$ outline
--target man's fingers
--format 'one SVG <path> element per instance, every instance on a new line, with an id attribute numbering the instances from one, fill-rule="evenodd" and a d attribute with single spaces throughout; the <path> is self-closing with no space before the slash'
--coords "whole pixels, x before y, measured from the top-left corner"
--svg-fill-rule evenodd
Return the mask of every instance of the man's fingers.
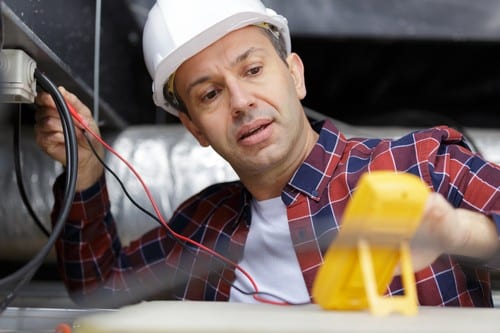
<path id="1" fill-rule="evenodd" d="M 36 104 L 40 107 L 46 107 L 50 108 L 55 109 L 56 107 L 55 103 L 51 95 L 45 92 L 39 92 L 35 98 L 35 104 Z"/>
<path id="2" fill-rule="evenodd" d="M 43 133 L 46 132 L 58 131 L 62 132 L 63 130 L 60 117 L 56 114 L 55 114 L 50 110 L 40 110 L 36 113 L 35 118 L 36 118 L 35 129 Z"/>
<path id="3" fill-rule="evenodd" d="M 45 121 L 45 119 L 50 118 L 54 118 L 59 119 L 60 117 L 58 112 L 54 109 L 46 107 L 40 107 L 36 110 L 35 115 L 35 120 L 37 123 Z"/>
<path id="4" fill-rule="evenodd" d="M 63 87 L 59 87 L 59 89 L 66 100 L 79 114 L 85 117 L 92 116 L 90 109 L 83 103 L 81 101 L 77 96 L 72 93 L 68 91 Z"/>
<path id="5" fill-rule="evenodd" d="M 67 103 L 69 103 L 71 108 L 79 114 L 79 117 L 73 115 L 74 122 L 76 126 L 82 129 L 86 129 L 85 128 L 84 124 L 91 127 L 96 132 L 96 126 L 93 126 L 93 118 L 92 114 L 90 110 L 77 96 L 72 93 L 68 91 L 63 87 L 59 88 Z"/>

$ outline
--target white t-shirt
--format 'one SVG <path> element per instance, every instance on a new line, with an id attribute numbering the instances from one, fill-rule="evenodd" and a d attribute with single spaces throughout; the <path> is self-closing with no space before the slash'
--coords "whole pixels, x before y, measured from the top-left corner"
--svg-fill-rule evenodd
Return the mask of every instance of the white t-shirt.
<path id="1" fill-rule="evenodd" d="M 298 303 L 310 301 L 309 294 L 292 244 L 286 211 L 286 207 L 280 197 L 261 201 L 251 200 L 252 216 L 250 230 L 245 244 L 243 256 L 239 264 L 254 280 L 260 292 L 270 293 L 278 296 L 289 302 Z M 250 282 L 242 272 L 236 269 L 236 277 L 234 285 L 248 292 L 254 291 Z M 244 295 L 232 286 L 229 301 L 236 302 L 254 303 L 258 302 L 250 295 Z M 276 301 L 281 300 L 265 295 L 260 295 L 260 297 Z"/>

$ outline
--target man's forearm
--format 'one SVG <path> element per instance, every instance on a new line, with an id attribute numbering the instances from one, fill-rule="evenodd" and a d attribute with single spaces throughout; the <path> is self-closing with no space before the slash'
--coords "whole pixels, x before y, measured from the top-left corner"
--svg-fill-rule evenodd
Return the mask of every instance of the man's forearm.
<path id="1" fill-rule="evenodd" d="M 495 223 L 487 216 L 481 213 L 461 208 L 455 208 L 441 195 L 437 193 L 432 193 L 428 200 L 421 223 L 411 242 L 413 263 L 415 270 L 419 270 L 430 264 L 442 254 L 447 254 L 471 258 L 473 261 L 484 262 L 489 261 L 499 248 L 500 243 Z"/>
<path id="2" fill-rule="evenodd" d="M 465 209 L 456 209 L 456 213 L 458 221 L 457 226 L 462 234 L 463 242 L 454 248 L 449 249 L 449 253 L 474 258 L 481 260 L 487 260 L 498 251 L 500 244 L 496 226 L 492 219 L 485 215 L 480 213 Z"/>

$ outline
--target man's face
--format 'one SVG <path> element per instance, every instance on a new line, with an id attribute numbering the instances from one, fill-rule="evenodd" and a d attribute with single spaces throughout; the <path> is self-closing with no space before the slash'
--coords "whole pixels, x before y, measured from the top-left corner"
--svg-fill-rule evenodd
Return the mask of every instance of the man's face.
<path id="1" fill-rule="evenodd" d="M 176 89 L 189 111 L 189 117 L 182 113 L 181 120 L 202 145 L 206 146 L 210 145 L 231 164 L 237 173 L 242 177 L 258 174 L 284 164 L 296 164 L 295 159 L 303 158 L 303 137 L 307 121 L 300 101 L 305 95 L 302 61 L 295 53 L 286 58 L 288 65 L 280 59 L 267 36 L 259 28 L 251 26 L 232 32 L 186 61 L 176 72 L 175 83 Z"/>

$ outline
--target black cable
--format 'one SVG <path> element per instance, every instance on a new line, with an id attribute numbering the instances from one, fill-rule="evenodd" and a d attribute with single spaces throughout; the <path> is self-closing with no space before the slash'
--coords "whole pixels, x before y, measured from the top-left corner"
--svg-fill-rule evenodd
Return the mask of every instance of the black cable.
<path id="1" fill-rule="evenodd" d="M 69 110 L 63 97 L 55 85 L 39 70 L 36 69 L 34 74 L 38 84 L 51 95 L 55 102 L 58 111 L 61 117 L 65 141 L 66 163 L 66 174 L 63 200 L 61 205 L 61 209 L 57 218 L 52 232 L 47 242 L 43 247 L 27 264 L 8 276 L 0 279 L 0 287 L 15 283 L 15 285 L 5 297 L 0 304 L 0 313 L 2 313 L 15 298 L 22 287 L 29 282 L 40 266 L 42 265 L 44 260 L 49 253 L 63 229 L 67 218 L 75 195 L 78 167 L 78 150 L 74 124 Z"/>
<path id="2" fill-rule="evenodd" d="M 184 242 L 174 235 L 173 235 L 171 231 L 162 224 L 159 218 L 147 210 L 134 200 L 119 177 L 105 162 L 99 155 L 88 137 L 86 132 L 84 130 L 84 135 L 91 150 L 101 164 L 115 179 L 119 184 L 125 195 L 133 205 L 155 221 L 163 228 L 166 230 L 168 236 L 175 241 L 186 250 L 192 254 L 195 254 L 195 250 L 190 247 Z M 306 302 L 296 303 L 288 301 L 284 298 L 267 292 L 255 291 L 245 291 L 226 279 L 220 272 L 216 274 L 225 282 L 239 292 L 245 295 L 250 296 L 258 295 L 271 297 L 281 301 L 289 305 L 304 305 L 312 303 L 310 302 Z M 200 248 L 200 250 L 212 256 L 215 260 L 224 265 L 226 264 L 223 260 Z"/>
<path id="3" fill-rule="evenodd" d="M 235 289 L 239 292 L 245 295 L 250 296 L 267 296 L 278 300 L 289 305 L 296 305 L 294 306 L 300 305 L 304 305 L 311 304 L 311 302 L 310 301 L 304 302 L 291 302 L 282 297 L 273 294 L 268 292 L 256 291 L 249 292 L 245 291 L 238 287 L 233 284 L 229 283 L 228 283 L 227 279 L 222 278 Z"/>
<path id="4" fill-rule="evenodd" d="M 22 165 L 20 149 L 20 142 L 21 120 L 21 110 L 19 110 L 18 115 L 18 122 L 17 126 L 14 126 L 13 139 L 14 162 L 16 182 L 24 205 L 32 219 L 40 230 L 45 236 L 49 237 L 50 233 L 41 221 L 35 212 L 31 205 L 26 192 L 22 175 Z"/>
<path id="5" fill-rule="evenodd" d="M 88 137 L 87 133 L 83 129 L 83 133 L 86 140 L 93 153 L 98 160 L 101 164 L 115 179 L 119 184 L 123 191 L 126 196 L 133 205 L 155 221 L 161 226 L 164 227 L 159 218 L 152 213 L 147 210 L 138 203 L 131 195 L 128 191 L 124 184 L 119 177 L 105 162 L 99 155 L 95 149 L 95 148 Z M 177 241 L 181 245 L 186 244 L 176 237 L 166 228 L 167 233 L 172 239 Z"/>

